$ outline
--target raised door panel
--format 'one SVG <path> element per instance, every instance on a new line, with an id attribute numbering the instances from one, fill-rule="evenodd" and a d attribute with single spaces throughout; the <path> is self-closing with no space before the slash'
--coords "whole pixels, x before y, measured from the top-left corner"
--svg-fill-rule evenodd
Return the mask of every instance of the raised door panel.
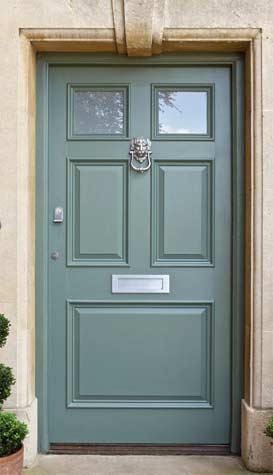
<path id="1" fill-rule="evenodd" d="M 122 266 L 128 264 L 128 185 L 127 162 L 107 161 L 108 160 L 92 161 L 68 160 L 68 266 Z"/>
<path id="2" fill-rule="evenodd" d="M 67 398 L 69 407 L 187 407 L 212 407 L 212 396 L 211 392 L 214 338 L 213 333 L 213 302 L 171 303 L 152 304 L 148 302 L 142 304 L 138 302 L 127 304 L 120 304 L 68 302 L 67 322 L 68 352 Z"/>
<path id="3" fill-rule="evenodd" d="M 153 197 L 152 208 L 153 213 L 152 230 L 152 265 L 157 266 L 209 266 L 213 265 L 213 177 L 213 160 L 189 161 L 178 160 L 174 161 L 154 161 Z"/>

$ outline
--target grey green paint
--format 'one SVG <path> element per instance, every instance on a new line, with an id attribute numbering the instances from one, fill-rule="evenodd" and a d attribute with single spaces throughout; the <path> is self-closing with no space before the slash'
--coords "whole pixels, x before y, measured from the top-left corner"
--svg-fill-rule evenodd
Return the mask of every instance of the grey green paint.
<path id="1" fill-rule="evenodd" d="M 48 442 L 145 442 L 224 443 L 230 440 L 234 451 L 239 450 L 238 425 L 242 378 L 243 268 L 243 149 L 241 125 L 243 121 L 242 62 L 239 56 L 163 56 L 150 59 L 130 59 L 107 55 L 46 55 L 38 60 L 37 193 L 37 243 L 36 254 L 37 296 L 37 389 L 39 400 L 40 448 L 47 451 Z M 143 111 L 149 103 L 151 83 L 173 84 L 184 71 L 186 83 L 211 83 L 216 76 L 219 83 L 231 80 L 230 97 L 227 85 L 219 96 L 223 106 L 218 109 L 216 95 L 216 144 L 219 137 L 218 149 L 214 150 L 212 140 L 202 144 L 186 141 L 178 146 L 177 141 L 153 141 L 153 166 L 151 182 L 148 174 L 141 176 L 124 172 L 128 151 L 128 141 L 93 141 L 94 160 L 109 165 L 107 172 L 116 177 L 111 182 L 112 195 L 116 197 L 113 205 L 117 218 L 114 244 L 104 236 L 102 243 L 96 242 L 95 251 L 88 247 L 88 238 L 77 242 L 77 226 L 73 226 L 73 210 L 77 203 L 77 175 L 81 166 L 91 172 L 94 163 L 90 158 L 90 140 L 66 142 L 66 83 L 98 83 L 105 76 L 109 87 L 109 66 L 113 83 L 139 82 L 138 94 L 131 89 L 131 103 L 129 110 L 132 136 L 148 134 L 150 113 Z M 201 230 L 207 229 L 205 243 L 201 241 L 200 253 L 193 251 L 187 235 L 188 249 L 172 237 L 158 253 L 154 246 L 156 259 L 160 256 L 165 260 L 161 273 L 170 273 L 172 294 L 157 297 L 120 295 L 115 299 L 111 294 L 110 277 L 116 264 L 130 263 L 130 273 L 152 273 L 150 246 L 159 240 L 162 223 L 155 227 L 149 204 L 160 188 L 158 180 L 152 178 L 162 165 L 167 178 L 172 181 L 170 166 L 182 166 L 185 157 L 189 168 L 199 164 L 197 182 L 203 184 L 201 194 L 196 199 L 195 208 L 202 220 Z M 88 331 L 91 339 L 94 331 L 105 338 L 105 352 L 94 344 L 89 350 L 93 357 L 111 361 L 111 344 L 123 347 L 125 358 L 131 348 L 129 362 L 134 363 L 137 357 L 150 357 L 150 363 L 142 374 L 135 373 L 140 386 L 139 394 L 125 386 L 130 380 L 128 361 L 124 369 L 125 378 L 114 372 L 115 378 L 103 379 L 108 373 L 98 368 L 93 382 L 109 394 L 95 400 L 96 392 L 87 375 L 91 362 L 88 352 Z M 166 394 L 168 385 L 163 380 L 162 389 L 148 381 L 156 367 L 152 357 L 158 352 L 159 366 L 168 365 L 167 348 L 164 354 L 158 350 L 157 341 L 164 336 L 164 321 L 170 321 L 169 334 L 176 338 L 172 349 L 171 340 L 163 338 L 171 349 L 169 363 L 179 362 L 170 374 L 170 395 Z M 68 241 L 67 256 L 64 247 L 66 226 L 51 224 L 53 205 L 65 205 L 66 161 L 71 169 L 70 182 L 74 187 L 66 212 Z M 215 230 L 226 244 L 222 253 L 215 240 L 215 263 L 213 253 L 213 221 L 211 207 L 217 198 L 228 209 L 226 219 L 232 219 L 232 228 L 219 226 L 219 217 L 215 212 Z M 185 359 L 192 363 L 191 371 L 196 380 L 184 382 L 174 377 L 176 371 L 184 369 L 178 364 Z M 217 300 L 210 287 L 210 276 L 221 262 L 226 262 L 225 274 L 215 280 Z M 140 320 L 143 324 L 145 346 L 143 353 L 132 347 L 130 323 L 134 328 L 137 343 L 141 341 Z M 75 64 L 103 64 L 103 77 L 93 68 L 75 68 Z M 61 259 L 56 262 L 48 260 L 52 246 L 61 250 Z M 118 317 L 109 342 L 106 329 L 115 313 Z M 223 163 L 222 174 L 217 175 L 217 160 L 222 146 Z M 49 142 L 47 128 L 48 121 L 47 96 L 51 105 Z M 219 295 L 225 308 L 225 319 L 220 320 Z M 176 206 L 170 227 L 174 226 L 180 210 Z M 211 412 L 218 409 L 218 420 L 211 424 Z M 215 198 L 213 194 L 213 158 L 215 162 Z M 160 325 L 154 325 L 160 301 Z M 68 388 L 66 392 L 66 347 L 68 362 Z M 61 157 L 61 167 L 55 171 L 56 157 Z M 164 198 L 167 210 L 172 199 L 168 194 Z M 216 356 L 211 353 L 211 341 L 216 343 Z M 92 236 L 92 229 L 83 225 L 84 232 Z M 208 262 L 198 262 L 197 255 L 205 256 Z M 65 410 L 65 400 L 76 406 Z M 195 345 L 194 335 L 199 335 L 200 347 Z M 195 362 L 188 357 L 193 349 L 196 355 Z M 198 374 L 202 374 L 201 386 L 196 383 Z M 201 424 L 198 434 L 194 429 L 195 424 Z M 93 209 L 93 220 L 100 219 Z M 204 400 L 215 408 L 204 407 Z M 129 206 L 127 215 L 121 206 Z M 80 334 L 84 345 L 78 345 Z M 170 253 L 175 262 L 169 264 Z M 80 355 L 82 362 L 76 373 Z M 117 369 L 122 360 L 116 358 Z M 88 185 L 83 203 L 88 197 Z M 124 205 L 126 192 L 130 195 Z M 231 163 L 234 178 L 231 182 Z M 138 229 L 145 229 L 139 237 Z M 48 95 L 48 77 L 51 81 Z M 50 164 L 48 181 L 48 156 Z M 223 351 L 223 361 L 218 360 Z M 63 267 L 67 258 L 68 267 Z"/>

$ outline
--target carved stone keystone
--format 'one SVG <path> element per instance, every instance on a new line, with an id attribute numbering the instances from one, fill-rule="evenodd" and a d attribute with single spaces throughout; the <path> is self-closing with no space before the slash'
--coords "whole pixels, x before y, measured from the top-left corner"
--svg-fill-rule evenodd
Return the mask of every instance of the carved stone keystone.
<path id="1" fill-rule="evenodd" d="M 160 53 L 162 50 L 162 44 L 165 9 L 165 0 L 140 0 L 136 2 L 135 0 L 112 0 L 114 20 L 116 40 L 117 50 L 120 54 L 126 54 L 129 56 L 149 56 L 155 53 Z"/>

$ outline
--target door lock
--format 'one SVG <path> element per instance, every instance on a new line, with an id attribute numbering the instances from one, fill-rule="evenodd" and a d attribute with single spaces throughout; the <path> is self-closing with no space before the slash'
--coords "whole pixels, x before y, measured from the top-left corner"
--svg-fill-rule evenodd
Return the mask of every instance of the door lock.
<path id="1" fill-rule="evenodd" d="M 57 251 L 53 251 L 51 254 L 51 259 L 54 260 L 58 260 L 60 256 L 60 253 Z"/>
<path id="2" fill-rule="evenodd" d="M 63 208 L 61 207 L 56 207 L 54 210 L 54 215 L 53 222 L 56 223 L 62 223 L 64 219 L 64 215 Z"/>

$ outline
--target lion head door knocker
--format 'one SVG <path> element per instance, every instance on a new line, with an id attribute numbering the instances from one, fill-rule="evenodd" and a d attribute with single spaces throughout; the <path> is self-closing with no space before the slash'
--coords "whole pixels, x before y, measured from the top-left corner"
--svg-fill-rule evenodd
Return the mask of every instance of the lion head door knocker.
<path id="1" fill-rule="evenodd" d="M 132 138 L 130 145 L 130 165 L 132 169 L 138 172 L 142 173 L 148 170 L 151 166 L 151 153 L 152 155 L 151 146 L 151 142 L 149 139 L 139 138 Z M 140 166 L 135 164 L 138 162 Z"/>

